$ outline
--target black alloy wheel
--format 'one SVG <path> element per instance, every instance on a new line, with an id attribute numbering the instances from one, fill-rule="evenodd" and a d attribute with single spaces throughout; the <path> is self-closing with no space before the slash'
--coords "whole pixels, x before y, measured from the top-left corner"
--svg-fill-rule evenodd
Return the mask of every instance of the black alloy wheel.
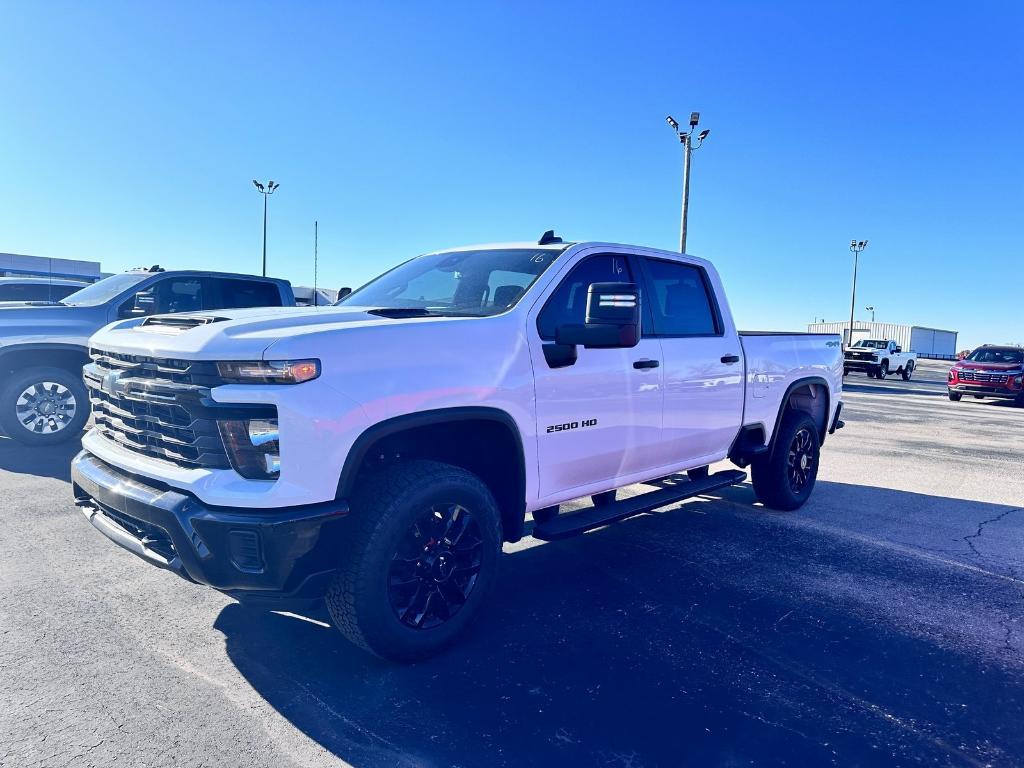
<path id="1" fill-rule="evenodd" d="M 787 475 L 790 487 L 794 494 L 801 494 L 816 472 L 817 450 L 808 427 L 803 427 L 797 431 L 790 445 L 787 460 Z"/>
<path id="2" fill-rule="evenodd" d="M 424 512 L 407 530 L 392 558 L 388 576 L 388 596 L 392 609 L 403 624 L 414 629 L 433 629 L 453 618 L 465 604 L 476 583 L 482 564 L 483 538 L 479 525 L 470 511 L 461 505 L 452 503 L 434 506 Z"/>

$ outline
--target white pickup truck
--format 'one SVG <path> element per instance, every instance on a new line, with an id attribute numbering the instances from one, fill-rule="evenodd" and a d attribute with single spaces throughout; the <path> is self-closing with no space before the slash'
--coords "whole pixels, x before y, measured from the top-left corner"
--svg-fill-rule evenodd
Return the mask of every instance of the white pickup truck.
<path id="1" fill-rule="evenodd" d="M 896 341 L 884 339 L 860 339 L 844 351 L 843 376 L 848 375 L 850 371 L 864 371 L 871 378 L 885 379 L 889 374 L 896 373 L 900 374 L 905 382 L 911 379 L 916 366 L 917 356 L 915 352 L 904 352 Z"/>
<path id="2" fill-rule="evenodd" d="M 821 443 L 840 425 L 842 357 L 837 335 L 737 333 L 716 269 L 705 260 L 651 249 L 600 243 L 565 243 L 548 233 L 537 243 L 469 247 L 429 254 L 404 262 L 328 309 L 225 310 L 115 322 L 91 338 L 91 362 L 84 370 L 96 420 L 72 466 L 74 496 L 91 524 L 117 543 L 153 564 L 247 602 L 295 610 L 325 599 L 338 629 L 356 645 L 390 659 L 421 659 L 453 640 L 475 614 L 494 579 L 502 544 L 530 534 L 542 540 L 560 539 L 745 480 L 745 472 L 732 469 L 709 474 L 708 465 L 727 458 L 752 470 L 754 492 L 765 506 L 789 511 L 803 505 L 815 484 Z M 616 498 L 618 488 L 675 475 L 675 481 L 640 495 Z M 586 496 L 594 503 L 581 511 L 559 513 L 559 504 Z"/>

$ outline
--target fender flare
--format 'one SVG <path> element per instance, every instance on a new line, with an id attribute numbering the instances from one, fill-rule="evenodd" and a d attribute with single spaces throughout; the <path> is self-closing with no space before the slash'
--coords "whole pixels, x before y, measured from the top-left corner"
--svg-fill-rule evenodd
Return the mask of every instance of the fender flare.
<path id="1" fill-rule="evenodd" d="M 823 445 L 828 432 L 829 417 L 831 412 L 831 392 L 827 380 L 820 376 L 808 376 L 792 382 L 787 388 L 781 400 L 779 410 L 773 428 L 771 439 L 768 444 L 769 451 L 774 451 L 778 431 L 790 397 L 797 388 L 811 384 L 819 384 L 824 388 L 825 406 L 824 422 L 820 429 L 819 442 Z"/>
<path id="2" fill-rule="evenodd" d="M 23 352 L 43 352 L 47 351 L 64 352 L 71 352 L 79 354 L 87 360 L 88 358 L 88 348 L 77 344 L 40 342 L 31 342 L 6 346 L 0 346 L 0 367 L 4 366 L 4 361 L 12 354 Z"/>
<path id="3" fill-rule="evenodd" d="M 367 428 L 356 438 L 348 452 L 338 481 L 337 498 L 350 498 L 360 470 L 370 448 L 384 438 L 412 429 L 454 422 L 481 420 L 499 423 L 508 429 L 513 439 L 517 455 L 515 468 L 510 468 L 514 473 L 514 507 L 508 511 L 504 532 L 507 540 L 515 541 L 521 538 L 526 506 L 526 466 L 523 440 L 518 425 L 509 413 L 498 408 L 483 406 L 458 406 L 404 414 L 381 421 Z"/>

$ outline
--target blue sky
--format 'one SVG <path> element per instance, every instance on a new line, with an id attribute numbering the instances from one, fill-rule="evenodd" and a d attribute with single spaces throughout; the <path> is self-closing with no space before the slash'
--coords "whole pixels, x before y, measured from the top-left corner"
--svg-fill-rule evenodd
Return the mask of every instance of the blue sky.
<path id="1" fill-rule="evenodd" d="M 534 238 L 552 226 L 569 239 L 598 239 L 674 248 L 678 240 L 679 149 L 663 117 L 699 110 L 712 136 L 694 158 L 688 251 L 715 260 L 727 284 L 734 313 L 744 328 L 800 329 L 817 316 L 840 321 L 849 313 L 851 238 L 871 239 L 861 263 L 857 317 L 872 303 L 880 320 L 958 329 L 961 345 L 1024 340 L 1021 318 L 1024 205 L 1024 6 L 1017 2 L 935 3 L 856 2 L 539 3 L 24 3 L 5 3 L 0 34 L 0 148 L 0 251 L 98 260 L 111 272 L 140 264 L 258 271 L 263 207 L 250 179 L 274 179 L 282 185 L 270 202 L 269 270 L 298 284 L 311 283 L 313 220 L 320 220 L 320 283 L 356 285 L 411 254 L 458 244 Z"/>

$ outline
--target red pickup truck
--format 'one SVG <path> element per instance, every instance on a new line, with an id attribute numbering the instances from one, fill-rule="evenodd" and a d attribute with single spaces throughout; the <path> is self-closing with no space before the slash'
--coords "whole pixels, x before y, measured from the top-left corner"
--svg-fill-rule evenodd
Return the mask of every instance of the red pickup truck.
<path id="1" fill-rule="evenodd" d="M 949 371 L 947 384 L 949 400 L 958 401 L 967 393 L 977 398 L 989 397 L 1014 400 L 1019 405 L 1024 405 L 1024 347 L 985 345 L 976 349 L 964 359 L 957 362 Z"/>

